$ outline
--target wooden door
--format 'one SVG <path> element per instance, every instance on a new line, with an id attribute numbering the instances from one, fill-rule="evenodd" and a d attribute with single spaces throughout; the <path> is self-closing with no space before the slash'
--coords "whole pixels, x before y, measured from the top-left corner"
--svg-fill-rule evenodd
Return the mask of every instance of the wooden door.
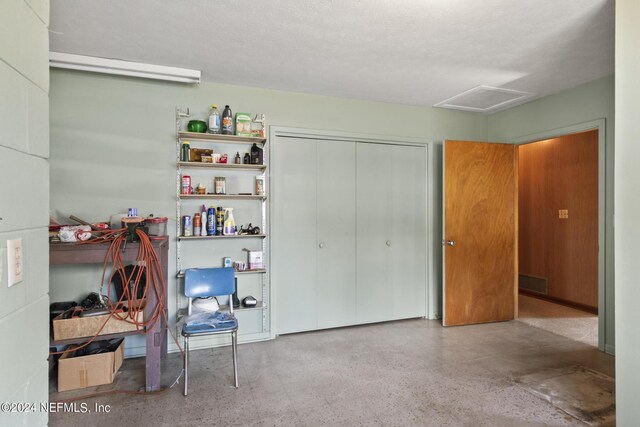
<path id="1" fill-rule="evenodd" d="M 444 141 L 444 246 L 443 250 L 444 270 L 444 296 L 443 325 L 448 326 L 511 320 L 516 317 L 517 279 L 517 150 L 514 145 L 460 141 Z"/>
<path id="2" fill-rule="evenodd" d="M 355 323 L 356 285 L 356 268 L 355 263 L 356 241 L 356 207 L 355 154 L 355 142 L 341 141 L 319 140 L 317 144 L 317 161 L 316 165 L 317 175 L 317 228 L 316 257 L 317 263 L 316 300 L 319 307 L 317 314 L 317 328 L 326 328 L 351 325 Z"/>

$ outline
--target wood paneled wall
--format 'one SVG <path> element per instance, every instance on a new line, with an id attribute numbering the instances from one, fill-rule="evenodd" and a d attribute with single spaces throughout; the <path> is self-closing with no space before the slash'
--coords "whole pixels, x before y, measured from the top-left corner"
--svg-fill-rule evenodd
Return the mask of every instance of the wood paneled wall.
<path id="1" fill-rule="evenodd" d="M 597 309 L 598 299 L 598 131 L 594 130 L 519 146 L 519 274 L 545 278 L 548 282 L 548 295 L 553 298 Z M 568 209 L 568 219 L 559 218 L 560 209 Z"/>

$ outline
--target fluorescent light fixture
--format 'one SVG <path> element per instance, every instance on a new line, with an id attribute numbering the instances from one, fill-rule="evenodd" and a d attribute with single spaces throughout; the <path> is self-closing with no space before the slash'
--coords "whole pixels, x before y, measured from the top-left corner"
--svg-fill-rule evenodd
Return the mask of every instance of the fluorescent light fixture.
<path id="1" fill-rule="evenodd" d="M 120 60 L 55 52 L 50 52 L 50 67 L 60 68 L 118 75 L 188 83 L 200 83 L 201 77 L 201 71 L 189 69 L 133 62 Z"/>

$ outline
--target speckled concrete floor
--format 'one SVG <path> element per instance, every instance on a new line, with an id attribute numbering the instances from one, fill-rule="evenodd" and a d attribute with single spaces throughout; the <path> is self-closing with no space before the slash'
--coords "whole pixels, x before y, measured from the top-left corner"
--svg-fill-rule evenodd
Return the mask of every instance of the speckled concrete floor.
<path id="1" fill-rule="evenodd" d="M 157 395 L 135 395 L 121 394 L 81 399 L 92 407 L 96 403 L 110 405 L 111 412 L 102 414 L 55 413 L 50 415 L 50 426 L 205 426 L 209 425 L 310 426 L 579 426 L 585 425 L 524 388 L 515 379 L 545 369 L 558 369 L 570 366 L 583 366 L 614 377 L 614 359 L 592 347 L 516 321 L 472 326 L 443 328 L 438 321 L 411 320 L 282 336 L 273 341 L 241 345 L 239 349 L 240 389 L 232 389 L 231 351 L 227 347 L 192 352 L 189 397 L 182 397 L 181 385 Z M 117 378 L 116 387 L 121 389 L 139 387 L 143 382 L 142 359 L 126 360 Z M 181 361 L 177 354 L 171 354 L 163 365 L 163 382 L 169 386 L 179 373 Z M 84 390 L 79 392 L 51 393 L 51 401 L 89 393 Z"/>

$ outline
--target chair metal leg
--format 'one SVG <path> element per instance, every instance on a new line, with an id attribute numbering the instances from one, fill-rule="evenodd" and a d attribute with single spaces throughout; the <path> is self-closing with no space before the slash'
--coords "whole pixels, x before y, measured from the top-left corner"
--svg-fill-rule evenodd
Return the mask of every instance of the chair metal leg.
<path id="1" fill-rule="evenodd" d="M 233 331 L 232 334 L 232 349 L 233 355 L 234 377 L 234 382 L 235 388 L 238 388 L 238 382 L 237 361 L 237 331 Z"/>
<path id="2" fill-rule="evenodd" d="M 184 386 L 183 395 L 187 397 L 188 389 L 188 376 L 189 354 L 189 338 L 185 336 L 184 347 L 184 363 L 183 367 L 184 371 Z"/>

